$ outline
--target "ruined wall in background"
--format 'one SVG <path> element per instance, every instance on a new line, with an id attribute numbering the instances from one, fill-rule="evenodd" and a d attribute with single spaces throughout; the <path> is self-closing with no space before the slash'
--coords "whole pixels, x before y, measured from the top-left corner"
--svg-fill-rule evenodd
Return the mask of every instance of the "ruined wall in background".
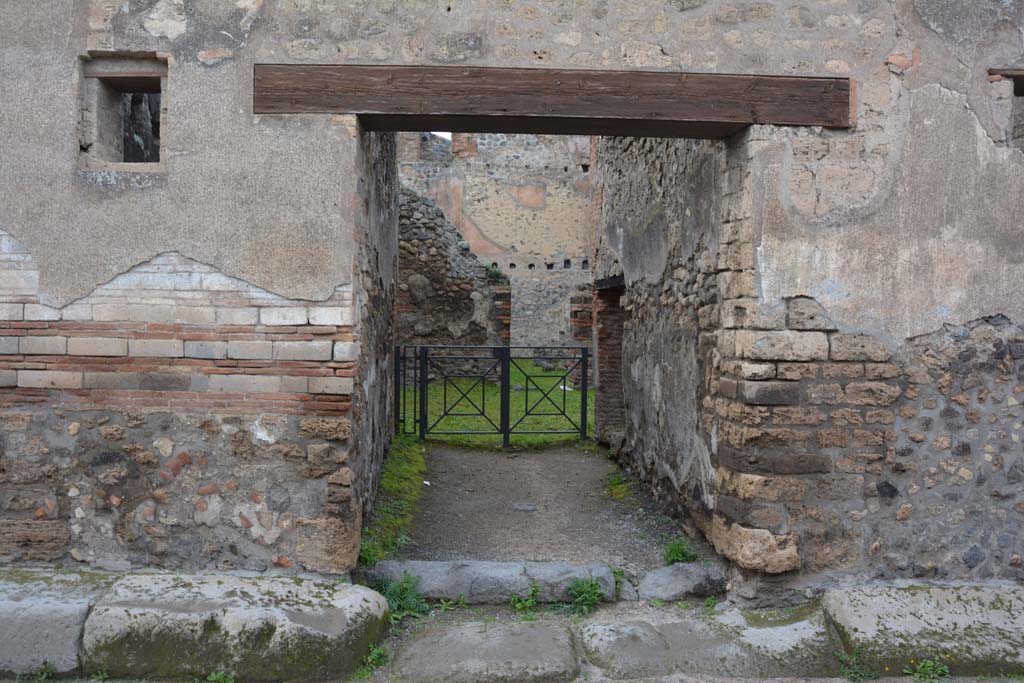
<path id="1" fill-rule="evenodd" d="M 502 345 L 501 324 L 495 308 L 492 283 L 478 257 L 471 253 L 468 244 L 432 201 L 403 187 L 399 204 L 399 270 L 397 303 L 396 344 L 485 345 Z"/>
<path id="2" fill-rule="evenodd" d="M 449 148 L 438 136 L 424 135 L 418 148 L 413 142 L 419 134 L 401 134 L 408 140 L 399 161 L 404 184 L 435 200 L 483 263 L 499 268 L 511 280 L 511 341 L 520 345 L 576 345 L 570 322 L 572 297 L 578 285 L 590 282 L 590 235 L 592 231 L 590 168 L 590 138 L 581 137 L 485 134 L 475 135 L 455 134 Z"/>

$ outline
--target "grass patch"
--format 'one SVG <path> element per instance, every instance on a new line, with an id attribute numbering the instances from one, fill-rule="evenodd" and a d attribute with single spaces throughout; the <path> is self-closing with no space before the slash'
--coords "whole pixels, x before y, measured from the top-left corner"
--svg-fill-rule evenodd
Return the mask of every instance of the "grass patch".
<path id="1" fill-rule="evenodd" d="M 567 589 L 571 602 L 571 611 L 577 615 L 587 615 L 595 610 L 604 597 L 599 580 L 591 578 L 587 579 L 580 578 L 573 581 Z"/>
<path id="2" fill-rule="evenodd" d="M 949 667 L 939 659 L 925 658 L 918 661 L 911 660 L 911 664 L 902 670 L 904 674 L 913 676 L 916 683 L 935 683 L 942 679 L 948 678 L 950 674 Z"/>
<path id="3" fill-rule="evenodd" d="M 615 467 L 606 477 L 605 491 L 609 498 L 617 502 L 628 502 L 634 497 L 635 493 L 633 482 L 629 480 L 627 476 Z"/>
<path id="4" fill-rule="evenodd" d="M 445 412 L 444 380 L 434 380 L 429 387 L 427 415 L 429 423 L 434 432 L 429 439 L 466 447 L 501 448 L 503 437 L 499 434 L 438 434 L 445 431 L 486 431 L 495 429 L 488 420 L 478 415 L 449 415 L 436 424 L 437 418 Z M 559 370 L 546 371 L 529 360 L 517 360 L 510 368 L 510 422 L 513 426 L 525 416 L 528 399 L 532 412 L 556 413 L 555 406 L 542 399 L 542 392 L 562 384 L 562 376 Z M 474 387 L 475 379 L 448 379 L 447 406 L 449 411 L 468 413 L 478 411 L 464 399 L 452 385 L 457 385 L 479 406 L 494 425 L 500 426 L 500 385 L 496 382 L 483 382 Z M 545 448 L 552 445 L 570 443 L 580 440 L 578 431 L 572 433 L 512 434 L 510 440 L 511 447 L 523 449 Z M 555 430 L 570 430 L 575 428 L 566 418 L 558 415 L 530 415 L 513 430 L 526 431 Z M 561 390 L 555 387 L 549 398 L 578 424 L 583 394 L 575 388 L 565 393 L 564 404 Z M 408 424 L 412 428 L 413 392 L 411 387 L 403 388 Z M 588 391 L 588 438 L 593 435 L 594 391 Z M 523 371 L 530 375 L 529 381 Z"/>
<path id="5" fill-rule="evenodd" d="M 399 581 L 384 580 L 378 588 L 382 596 L 388 601 L 391 623 L 396 623 L 407 617 L 418 617 L 430 611 L 429 605 L 418 589 L 420 578 L 405 572 Z"/>
<path id="6" fill-rule="evenodd" d="M 373 671 L 386 665 L 390 659 L 387 650 L 382 646 L 375 644 L 371 644 L 369 651 L 363 661 L 362 665 L 353 675 L 353 680 L 367 680 L 371 678 Z"/>
<path id="7" fill-rule="evenodd" d="M 685 538 L 678 537 L 668 541 L 665 546 L 663 554 L 664 560 L 667 565 L 679 563 L 686 563 L 698 561 L 699 557 Z"/>
<path id="8" fill-rule="evenodd" d="M 862 662 L 860 648 L 855 648 L 849 655 L 842 652 L 837 652 L 836 655 L 840 662 L 840 675 L 853 683 L 860 683 L 878 678 L 878 674 Z"/>
<path id="9" fill-rule="evenodd" d="M 538 583 L 533 582 L 526 596 L 513 596 L 510 601 L 510 605 L 513 610 L 520 613 L 533 612 L 537 607 L 540 594 L 540 587 Z"/>
<path id="10" fill-rule="evenodd" d="M 423 456 L 425 448 L 412 437 L 399 435 L 393 440 L 391 449 L 383 464 L 378 496 L 370 522 L 363 528 L 359 557 L 360 562 L 365 565 L 372 565 L 389 557 L 407 542 L 417 503 L 420 497 L 423 479 L 426 473 L 426 464 Z"/>

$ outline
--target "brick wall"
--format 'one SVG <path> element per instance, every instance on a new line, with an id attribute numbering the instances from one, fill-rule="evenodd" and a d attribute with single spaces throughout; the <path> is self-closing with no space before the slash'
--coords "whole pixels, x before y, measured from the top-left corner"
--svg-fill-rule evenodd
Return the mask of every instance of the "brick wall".
<path id="1" fill-rule="evenodd" d="M 595 401 L 595 436 L 600 442 L 609 443 L 625 434 L 625 412 L 622 377 L 622 337 L 627 314 L 620 301 L 626 290 L 620 286 L 611 288 L 595 290 L 593 297 L 593 336 L 595 347 L 595 372 L 597 381 Z"/>

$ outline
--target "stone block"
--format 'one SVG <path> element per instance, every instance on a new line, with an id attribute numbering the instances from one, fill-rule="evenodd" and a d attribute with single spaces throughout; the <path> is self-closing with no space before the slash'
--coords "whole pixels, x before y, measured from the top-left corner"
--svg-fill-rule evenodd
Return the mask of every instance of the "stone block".
<path id="1" fill-rule="evenodd" d="M 789 300 L 787 305 L 786 326 L 793 330 L 809 330 L 832 331 L 837 328 L 821 305 L 813 299 L 805 297 L 799 297 Z"/>
<path id="2" fill-rule="evenodd" d="M 361 346 L 358 342 L 336 342 L 334 345 L 334 360 L 340 362 L 353 362 L 358 360 L 360 352 Z"/>
<path id="3" fill-rule="evenodd" d="M 265 681 L 297 681 L 347 677 L 359 666 L 370 646 L 385 633 L 387 622 L 387 600 L 366 587 L 329 581 L 270 576 L 142 574 L 123 577 L 94 605 L 83 627 L 82 660 L 85 671 L 105 670 L 116 679 L 174 679 L 205 676 L 212 671 L 229 671 L 240 680 Z"/>
<path id="4" fill-rule="evenodd" d="M 128 348 L 128 340 L 117 338 L 77 337 L 70 337 L 67 343 L 67 350 L 69 355 L 109 357 L 127 356 Z"/>
<path id="5" fill-rule="evenodd" d="M 856 334 L 832 334 L 830 338 L 830 356 L 833 360 L 848 361 L 866 361 L 883 362 L 889 360 L 891 354 L 880 341 L 868 335 Z"/>
<path id="6" fill-rule="evenodd" d="M 736 372 L 741 378 L 752 380 L 762 380 L 771 379 L 776 376 L 776 365 L 769 363 L 762 363 L 740 362 L 737 365 Z"/>
<path id="7" fill-rule="evenodd" d="M 308 320 L 311 325 L 340 326 L 344 326 L 351 325 L 353 321 L 350 309 L 339 307 L 310 307 L 308 310 Z"/>
<path id="8" fill-rule="evenodd" d="M 280 390 L 283 393 L 309 393 L 309 378 L 304 376 L 280 376 L 281 383 Z"/>
<path id="9" fill-rule="evenodd" d="M 729 524 L 719 515 L 714 515 L 710 527 L 708 537 L 719 553 L 746 569 L 773 574 L 782 573 L 799 569 L 801 565 L 797 534 L 776 535 L 766 529 L 756 529 L 744 527 L 738 524 Z"/>
<path id="10" fill-rule="evenodd" d="M 308 313 L 306 307 L 267 307 L 259 309 L 259 319 L 261 324 L 271 326 L 289 326 L 306 325 L 308 321 Z"/>
<path id="11" fill-rule="evenodd" d="M 186 341 L 184 344 L 184 355 L 189 358 L 208 359 L 223 359 L 227 357 L 227 342 L 213 341 Z"/>
<path id="12" fill-rule="evenodd" d="M 498 623 L 470 622 L 452 625 L 438 625 L 415 636 L 399 650 L 392 668 L 392 679 L 397 683 L 421 683 L 443 681 L 447 683 L 539 683 L 576 680 L 580 670 L 572 632 L 567 626 L 549 621 Z"/>
<path id="13" fill-rule="evenodd" d="M 207 381 L 205 391 L 216 393 L 276 393 L 280 391 L 281 383 L 281 377 L 272 375 L 252 375 L 235 374 L 231 375 L 211 375 L 206 377 Z M 198 391 L 198 383 L 194 377 L 193 385 Z"/>
<path id="14" fill-rule="evenodd" d="M 24 305 L 22 304 L 0 303 L 0 320 L 14 320 L 16 321 L 24 319 Z"/>
<path id="15" fill-rule="evenodd" d="M 845 401 L 852 405 L 879 406 L 889 406 L 896 402 L 902 392 L 899 386 L 887 384 L 880 382 L 856 382 L 845 385 Z"/>
<path id="16" fill-rule="evenodd" d="M 1024 673 L 1024 587 L 1017 585 L 919 585 L 901 586 L 878 585 L 825 591 L 822 601 L 823 608 L 834 626 L 843 647 L 848 653 L 859 649 L 861 661 L 875 670 L 901 671 L 911 661 L 927 655 L 940 656 L 956 676 L 1003 675 Z"/>
<path id="17" fill-rule="evenodd" d="M 60 336 L 26 336 L 20 338 L 19 350 L 21 354 L 30 355 L 65 355 L 67 351 L 67 338 Z"/>
<path id="18" fill-rule="evenodd" d="M 828 358 L 829 348 L 827 336 L 821 332 L 779 331 L 761 331 L 739 330 L 736 334 L 737 354 L 742 358 L 757 360 L 801 361 L 824 360 Z"/>
<path id="19" fill-rule="evenodd" d="M 231 359 L 246 360 L 254 360 L 271 359 L 273 351 L 273 343 L 269 341 L 231 341 L 227 343 L 227 357 Z"/>
<path id="20" fill-rule="evenodd" d="M 17 387 L 17 371 L 13 370 L 0 370 L 0 387 Z"/>
<path id="21" fill-rule="evenodd" d="M 771 306 L 762 303 L 755 299 L 726 300 L 722 305 L 722 327 L 727 328 L 738 328 L 772 330 L 780 330 L 786 328 L 786 310 L 784 306 Z"/>
<path id="22" fill-rule="evenodd" d="M 62 315 L 61 309 L 53 308 L 48 306 L 37 304 L 25 304 L 24 311 L 24 319 L 27 321 L 56 321 L 61 319 Z"/>
<path id="23" fill-rule="evenodd" d="M 174 339 L 134 339 L 129 341 L 129 352 L 132 357 L 179 358 L 184 356 L 184 344 L 182 340 Z"/>
<path id="24" fill-rule="evenodd" d="M 20 337 L 15 337 L 0 337 L 0 355 L 20 355 Z"/>
<path id="25" fill-rule="evenodd" d="M 726 583 L 725 573 L 720 565 L 713 563 L 692 562 L 690 563 L 678 563 L 649 571 L 645 574 L 638 587 L 639 599 L 644 601 L 657 600 L 672 602 L 687 597 L 703 597 L 725 593 Z"/>
<path id="26" fill-rule="evenodd" d="M 831 458 L 827 455 L 814 452 L 799 452 L 783 450 L 772 450 L 749 447 L 740 449 L 720 444 L 718 450 L 718 463 L 735 471 L 757 474 L 775 474 L 788 475 L 826 473 L 832 470 Z"/>
<path id="27" fill-rule="evenodd" d="M 25 388 L 64 389 L 80 389 L 83 385 L 83 374 L 79 372 L 35 370 L 18 370 L 18 386 Z"/>
<path id="28" fill-rule="evenodd" d="M 252 326 L 258 323 L 259 316 L 258 309 L 254 307 L 228 308 L 219 308 L 215 309 L 215 322 L 219 325 L 227 325 L 231 326 L 236 325 Z"/>
<path id="29" fill-rule="evenodd" d="M 352 394 L 354 390 L 354 382 L 353 378 L 343 377 L 309 377 L 309 392 L 315 394 L 337 394 L 339 395 Z"/>
<path id="30" fill-rule="evenodd" d="M 761 382 L 744 380 L 739 382 L 737 386 L 736 398 L 745 403 L 755 405 L 798 405 L 800 401 L 800 385 L 796 382 L 773 382 L 769 381 Z"/>
<path id="31" fill-rule="evenodd" d="M 60 675 L 78 670 L 78 645 L 88 613 L 94 603 L 115 578 L 88 572 L 60 571 L 20 569 L 0 571 L 0 672 L 19 674 L 31 674 L 47 663 Z"/>
<path id="32" fill-rule="evenodd" d="M 333 357 L 333 343 L 329 341 L 284 341 L 282 342 L 272 342 L 273 346 L 272 354 L 274 359 L 283 360 L 308 361 L 330 361 Z"/>

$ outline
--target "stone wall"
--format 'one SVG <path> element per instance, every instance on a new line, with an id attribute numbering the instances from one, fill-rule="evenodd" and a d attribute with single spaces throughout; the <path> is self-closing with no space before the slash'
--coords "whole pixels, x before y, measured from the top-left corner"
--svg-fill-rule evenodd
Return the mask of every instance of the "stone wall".
<path id="1" fill-rule="evenodd" d="M 271 566 L 338 573 L 351 566 L 358 537 L 358 510 L 327 510 L 328 494 L 350 497 L 351 466 L 361 464 L 350 444 L 350 416 L 358 346 L 353 328 L 351 291 L 341 287 L 330 300 L 315 305 L 279 297 L 175 253 L 164 254 L 121 275 L 69 306 L 55 309 L 38 303 L 34 290 L 37 279 L 29 249 L 6 233 L 0 240 L 4 283 L 0 345 L 0 397 L 3 449 L 0 458 L 0 556 L 5 561 L 31 560 L 80 561 L 108 568 L 146 566 L 266 569 Z"/>
<path id="2" fill-rule="evenodd" d="M 397 309 L 396 344 L 480 345 L 502 345 L 501 326 L 496 314 L 492 284 L 478 258 L 470 252 L 468 244 L 432 201 L 407 189 L 402 189 L 399 208 L 399 267 Z"/>
<path id="3" fill-rule="evenodd" d="M 487 134 L 454 134 L 450 146 L 435 135 L 401 134 L 409 140 L 400 161 L 403 182 L 420 193 L 433 198 L 482 262 L 501 270 L 510 279 L 512 293 L 511 338 L 513 345 L 576 345 L 570 321 L 570 300 L 578 285 L 590 282 L 590 236 L 592 229 L 590 166 L 590 138 L 581 137 Z"/>
<path id="4" fill-rule="evenodd" d="M 720 552 L 743 568 L 771 574 L 801 570 L 816 583 L 850 577 L 1022 578 L 1024 504 L 1018 485 L 1024 465 L 1021 450 L 1021 327 L 1000 315 L 908 339 L 893 350 L 882 336 L 843 330 L 814 298 L 799 295 L 776 303 L 764 299 L 750 222 L 750 194 L 758 181 L 746 160 L 764 142 L 755 131 L 725 143 L 603 140 L 599 152 L 605 204 L 597 264 L 599 277 L 623 270 L 628 312 L 621 350 L 626 412 L 625 458 L 669 505 L 690 517 Z M 644 166 L 665 168 L 662 182 L 644 183 Z M 596 318 L 600 335 L 602 308 Z"/>

